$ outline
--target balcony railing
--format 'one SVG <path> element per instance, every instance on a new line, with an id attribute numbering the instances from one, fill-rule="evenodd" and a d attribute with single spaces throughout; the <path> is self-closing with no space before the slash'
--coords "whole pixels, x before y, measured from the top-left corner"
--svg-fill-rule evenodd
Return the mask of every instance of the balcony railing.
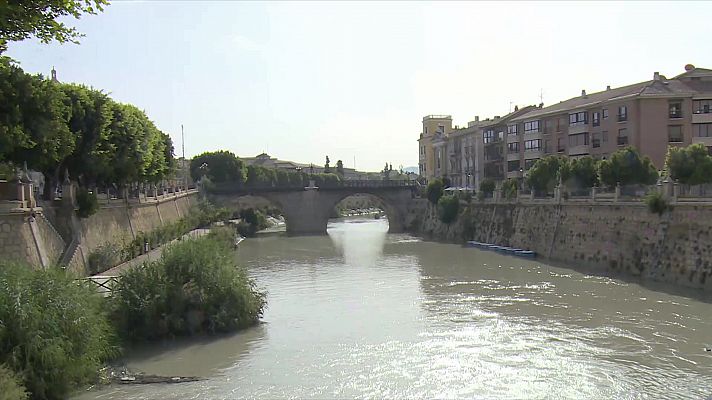
<path id="1" fill-rule="evenodd" d="M 670 112 L 669 114 L 669 118 L 672 119 L 677 119 L 682 118 L 682 112 L 680 111 L 676 111 L 678 112 Z"/>
<path id="2" fill-rule="evenodd" d="M 592 139 L 591 143 L 593 148 L 597 148 L 601 147 L 601 140 L 599 139 Z"/>
<path id="3" fill-rule="evenodd" d="M 617 118 L 618 122 L 623 122 L 627 121 L 627 114 L 620 114 L 616 116 L 618 117 Z"/>
<path id="4" fill-rule="evenodd" d="M 627 136 L 617 137 L 617 143 L 620 147 L 622 145 L 626 145 L 629 143 L 628 138 Z"/>

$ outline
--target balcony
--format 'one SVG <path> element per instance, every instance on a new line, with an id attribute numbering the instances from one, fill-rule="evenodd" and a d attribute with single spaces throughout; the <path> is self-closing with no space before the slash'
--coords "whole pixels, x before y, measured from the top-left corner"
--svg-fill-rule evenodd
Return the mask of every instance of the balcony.
<path id="1" fill-rule="evenodd" d="M 618 114 L 617 117 L 617 121 L 620 122 L 626 122 L 627 120 L 627 114 Z"/>
<path id="2" fill-rule="evenodd" d="M 583 145 L 573 146 L 568 149 L 568 155 L 571 156 L 585 155 L 589 153 L 589 145 L 585 144 Z"/>
<path id="3" fill-rule="evenodd" d="M 695 144 L 700 143 L 708 147 L 712 146 L 712 137 L 699 137 L 693 136 L 692 139 L 692 144 Z"/>
<path id="4" fill-rule="evenodd" d="M 692 115 L 692 123 L 712 123 L 712 113 L 697 113 L 697 112 Z"/>
<path id="5" fill-rule="evenodd" d="M 669 118 L 672 119 L 681 119 L 683 116 L 681 111 L 679 110 L 677 111 L 671 111 L 669 114 Z"/>
<path id="6" fill-rule="evenodd" d="M 508 134 L 507 137 L 507 143 L 518 142 L 520 141 L 520 135 L 516 134 Z"/>
<path id="7" fill-rule="evenodd" d="M 618 137 L 617 138 L 617 145 L 620 146 L 628 145 L 629 141 L 627 136 L 620 136 Z"/>
<path id="8" fill-rule="evenodd" d="M 594 148 L 600 148 L 601 146 L 601 139 L 592 139 L 591 144 L 593 149 Z"/>
<path id="9" fill-rule="evenodd" d="M 519 152 L 513 152 L 507 154 L 507 161 L 515 161 L 520 159 L 520 156 Z"/>
<path id="10" fill-rule="evenodd" d="M 539 147 L 541 148 L 530 149 L 526 149 L 524 153 L 525 158 L 528 158 L 537 157 L 543 154 L 543 148 Z"/>
<path id="11" fill-rule="evenodd" d="M 585 121 L 584 123 L 578 123 L 573 125 L 569 125 L 568 133 L 569 135 L 574 134 L 584 133 L 588 131 L 588 125 Z"/>

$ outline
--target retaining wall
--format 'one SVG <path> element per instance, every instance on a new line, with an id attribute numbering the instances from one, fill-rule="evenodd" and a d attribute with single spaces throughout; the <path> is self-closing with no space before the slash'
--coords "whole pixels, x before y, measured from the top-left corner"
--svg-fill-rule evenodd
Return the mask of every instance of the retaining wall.
<path id="1" fill-rule="evenodd" d="M 678 204 L 661 216 L 651 213 L 643 203 L 594 204 L 511 204 L 491 204 L 474 202 L 465 208 L 455 223 L 449 225 L 441 223 L 437 217 L 437 210 L 423 199 L 417 199 L 412 206 L 411 230 L 433 239 L 452 241 L 472 240 L 534 250 L 541 256 L 567 264 L 595 269 L 605 273 L 612 272 L 712 291 L 712 247 L 708 246 L 712 238 L 712 205 Z"/>

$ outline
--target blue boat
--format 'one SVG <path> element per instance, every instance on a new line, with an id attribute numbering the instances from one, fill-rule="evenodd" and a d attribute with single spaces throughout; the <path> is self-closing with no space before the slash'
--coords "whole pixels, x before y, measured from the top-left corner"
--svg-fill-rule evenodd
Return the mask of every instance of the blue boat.
<path id="1" fill-rule="evenodd" d="M 484 250 L 492 250 L 501 253 L 516 256 L 528 258 L 535 258 L 536 254 L 534 251 L 516 248 L 506 246 L 502 246 L 474 241 L 467 241 L 466 244 L 467 247 L 471 247 L 478 248 Z"/>

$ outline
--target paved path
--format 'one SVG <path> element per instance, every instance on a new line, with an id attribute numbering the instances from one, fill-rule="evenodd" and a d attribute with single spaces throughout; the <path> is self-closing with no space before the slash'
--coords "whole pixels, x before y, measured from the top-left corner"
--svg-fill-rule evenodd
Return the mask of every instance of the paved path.
<path id="1" fill-rule="evenodd" d="M 95 275 L 92 277 L 107 277 L 118 276 L 124 271 L 137 265 L 140 265 L 146 262 L 154 261 L 159 259 L 164 249 L 169 245 L 179 240 L 178 238 L 168 243 L 158 247 L 145 254 L 139 256 L 103 272 Z M 196 229 L 186 234 L 181 238 L 198 237 L 205 235 L 209 232 L 209 229 Z"/>

